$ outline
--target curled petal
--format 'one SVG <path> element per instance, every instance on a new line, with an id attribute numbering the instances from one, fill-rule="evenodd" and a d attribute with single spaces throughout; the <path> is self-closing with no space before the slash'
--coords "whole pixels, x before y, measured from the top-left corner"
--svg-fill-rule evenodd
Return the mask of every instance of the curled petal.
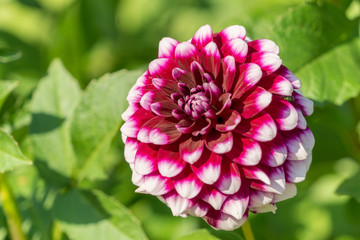
<path id="1" fill-rule="evenodd" d="M 177 61 L 180 67 L 185 70 L 190 71 L 190 64 L 194 61 L 199 61 L 199 52 L 195 46 L 190 43 L 186 42 L 181 42 L 183 43 L 178 44 L 175 51 L 175 58 Z"/>
<path id="2" fill-rule="evenodd" d="M 135 138 L 137 137 L 139 131 L 141 126 L 150 119 L 155 116 L 150 112 L 145 110 L 146 109 L 140 108 L 122 125 L 121 130 L 122 134 L 123 134 L 128 137 Z"/>
<path id="3" fill-rule="evenodd" d="M 314 107 L 314 105 L 312 101 L 306 98 L 300 94 L 296 93 L 294 94 L 295 98 L 295 101 L 300 107 L 305 116 L 309 116 L 313 113 Z"/>
<path id="4" fill-rule="evenodd" d="M 255 179 L 260 181 L 268 185 L 271 183 L 269 178 L 267 172 L 266 172 L 260 168 L 255 166 L 245 166 L 247 167 L 243 167 L 243 170 L 246 178 L 251 179 Z"/>
<path id="5" fill-rule="evenodd" d="M 201 27 L 200 28 L 195 34 L 191 41 L 191 43 L 195 46 L 201 51 L 208 43 L 212 41 L 213 35 L 213 33 L 211 28 L 209 25 L 205 25 Z"/>
<path id="6" fill-rule="evenodd" d="M 260 68 L 257 64 L 251 63 L 247 63 L 249 64 L 244 64 L 239 66 L 239 71 L 240 75 L 235 84 L 233 95 L 233 98 L 240 98 L 242 95 L 256 84 L 258 83 L 262 76 L 262 72 Z"/>
<path id="7" fill-rule="evenodd" d="M 177 67 L 177 65 L 176 61 L 170 58 L 160 58 L 152 61 L 149 65 L 149 73 L 150 73 L 152 77 L 167 79 L 172 79 L 172 69 L 176 67 Z"/>
<path id="8" fill-rule="evenodd" d="M 272 74 L 271 74 L 262 78 L 260 82 L 259 83 L 260 86 L 266 89 L 270 92 L 274 94 L 285 96 L 292 96 L 293 90 L 293 86 L 289 80 L 284 77 L 280 75 Z"/>
<path id="9" fill-rule="evenodd" d="M 279 48 L 273 41 L 266 39 L 258 39 L 260 40 L 256 40 L 248 42 L 249 47 L 253 49 L 258 52 L 270 52 L 275 54 L 279 54 Z"/>
<path id="10" fill-rule="evenodd" d="M 158 56 L 160 58 L 170 58 L 174 59 L 175 55 L 175 50 L 176 46 L 180 43 L 176 40 L 168 37 L 164 37 L 159 43 L 159 47 Z"/>
<path id="11" fill-rule="evenodd" d="M 290 81 L 294 88 L 299 89 L 301 86 L 301 82 L 298 77 L 293 74 L 289 69 L 282 65 L 281 65 L 275 73 L 275 74 L 280 75 L 284 77 L 288 80 Z"/>
<path id="12" fill-rule="evenodd" d="M 152 104 L 156 102 L 167 100 L 170 98 L 161 91 L 156 89 L 157 90 L 152 90 L 147 92 L 141 97 L 140 104 L 143 108 L 149 111 L 151 111 L 151 104 Z"/>
<path id="13" fill-rule="evenodd" d="M 234 130 L 236 126 L 240 123 L 241 119 L 241 117 L 239 113 L 237 111 L 233 110 L 228 110 L 230 111 L 226 111 L 225 113 L 218 117 L 218 122 L 215 127 L 216 130 L 220 132 L 226 132 Z"/>
<path id="14" fill-rule="evenodd" d="M 223 43 L 225 43 L 233 39 L 238 38 L 245 40 L 246 35 L 246 31 L 244 27 L 242 26 L 237 25 L 233 25 L 226 28 L 219 33 L 219 35 Z"/>
<path id="15" fill-rule="evenodd" d="M 150 132 L 159 122 L 160 121 L 164 119 L 162 116 L 157 116 L 152 118 L 142 125 L 137 135 L 137 139 L 142 142 L 145 143 L 150 143 Z"/>
<path id="16" fill-rule="evenodd" d="M 156 126 L 152 128 L 149 134 L 149 139 L 151 143 L 158 145 L 163 145 L 172 143 L 179 139 L 181 137 L 182 133 L 178 131 L 176 127 L 175 128 L 175 123 L 169 121 L 165 119 L 162 119 Z"/>
<path id="17" fill-rule="evenodd" d="M 174 68 L 172 72 L 173 78 L 179 82 L 184 83 L 190 87 L 191 88 L 195 87 L 195 81 L 190 73 L 180 68 Z"/>
<path id="18" fill-rule="evenodd" d="M 282 61 L 278 55 L 270 52 L 257 52 L 250 54 L 247 58 L 247 60 L 260 66 L 260 68 L 268 74 L 270 74 L 274 72 L 281 66 L 282 62 Z"/>
<path id="19" fill-rule="evenodd" d="M 251 188 L 255 189 L 256 190 L 264 191 L 273 193 L 280 194 L 284 193 L 285 189 L 285 174 L 283 168 L 284 167 L 279 167 L 275 168 L 271 168 L 268 175 L 270 180 L 270 184 L 266 184 L 259 181 L 253 181 L 251 184 Z"/>
<path id="20" fill-rule="evenodd" d="M 234 80 L 236 72 L 236 68 L 235 59 L 233 56 L 229 55 L 227 56 L 221 60 L 223 73 L 223 80 L 222 87 L 224 91 L 224 92 L 228 92 L 231 90 Z"/>
<path id="21" fill-rule="evenodd" d="M 218 154 L 223 154 L 228 152 L 232 149 L 233 145 L 233 137 L 231 132 L 221 133 L 216 131 L 212 131 L 206 138 L 205 145 L 206 143 L 206 146 L 209 150 L 214 152 Z"/>
<path id="22" fill-rule="evenodd" d="M 253 91 L 252 91 L 243 98 L 242 102 L 244 105 L 242 113 L 242 117 L 246 118 L 250 118 L 254 116 L 263 110 L 267 107 L 268 107 L 272 100 L 272 94 L 264 89 L 260 87 L 255 87 Z"/>
<path id="23" fill-rule="evenodd" d="M 151 109 L 156 115 L 166 117 L 170 117 L 172 116 L 172 112 L 174 109 L 178 109 L 178 105 L 176 104 L 172 101 L 168 101 L 164 100 L 166 101 L 161 101 L 151 104 Z"/>
<path id="24" fill-rule="evenodd" d="M 235 61 L 239 63 L 243 63 L 245 60 L 247 55 L 248 49 L 248 47 L 247 43 L 243 40 L 239 38 L 235 38 L 227 42 L 222 46 L 221 50 L 224 55 L 225 56 L 226 56 L 230 55 L 234 57 Z"/>
<path id="25" fill-rule="evenodd" d="M 284 100 L 276 100 L 272 102 L 272 103 L 269 107 L 268 111 L 271 115 L 277 124 L 277 126 L 280 130 L 287 131 L 294 129 L 298 124 L 298 115 L 296 110 L 293 105 L 289 102 Z"/>
<path id="26" fill-rule="evenodd" d="M 220 52 L 217 46 L 214 42 L 209 42 L 202 50 L 200 54 L 201 63 L 208 72 L 212 73 L 215 78 L 217 77 L 220 70 L 221 61 Z"/>

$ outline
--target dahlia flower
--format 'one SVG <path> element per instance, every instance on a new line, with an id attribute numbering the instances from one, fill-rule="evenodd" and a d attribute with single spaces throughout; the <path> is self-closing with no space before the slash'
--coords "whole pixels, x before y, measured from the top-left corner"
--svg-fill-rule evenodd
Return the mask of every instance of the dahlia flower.
<path id="1" fill-rule="evenodd" d="M 216 229 L 231 230 L 239 227 L 246 221 L 249 211 L 256 213 L 275 211 L 277 202 L 293 197 L 296 193 L 295 183 L 303 181 L 310 165 L 314 139 L 304 117 L 313 114 L 313 103 L 302 95 L 300 91 L 301 82 L 292 72 L 283 65 L 279 55 L 279 48 L 273 41 L 265 39 L 253 40 L 247 39 L 245 28 L 237 25 L 228 27 L 218 33 L 214 34 L 208 24 L 198 30 L 190 41 L 180 43 L 172 38 L 164 38 L 160 41 L 158 57 L 150 63 L 147 71 L 140 77 L 130 91 L 128 97 L 129 107 L 123 114 L 124 124 L 121 129 L 125 145 L 125 158 L 133 171 L 132 182 L 139 187 L 136 192 L 155 195 L 167 205 L 175 216 L 184 216 L 191 215 L 201 217 Z"/>

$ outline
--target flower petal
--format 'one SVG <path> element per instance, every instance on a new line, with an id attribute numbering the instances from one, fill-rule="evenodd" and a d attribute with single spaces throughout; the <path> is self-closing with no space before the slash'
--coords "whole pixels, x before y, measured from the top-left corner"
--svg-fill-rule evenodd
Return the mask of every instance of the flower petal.
<path id="1" fill-rule="evenodd" d="M 211 133 L 207 135 L 205 143 L 207 148 L 211 151 L 212 151 L 218 154 L 223 154 L 230 151 L 232 149 L 233 145 L 233 137 L 231 132 L 221 133 L 216 131 L 212 131 Z"/>
<path id="2" fill-rule="evenodd" d="M 225 195 L 219 191 L 218 192 L 215 188 L 207 187 L 204 186 L 200 194 L 199 193 L 199 198 L 208 203 L 216 210 L 220 210 L 224 201 L 226 200 L 227 196 L 228 195 Z"/>
<path id="3" fill-rule="evenodd" d="M 262 72 L 260 68 L 257 64 L 251 63 L 247 63 L 249 64 L 244 64 L 239 66 L 239 70 L 240 74 L 238 79 L 236 80 L 233 94 L 233 98 L 240 98 L 242 95 L 256 84 L 258 83 L 262 76 Z"/>
<path id="4" fill-rule="evenodd" d="M 221 168 L 222 156 L 208 150 L 204 150 L 199 160 L 193 164 L 192 163 L 191 168 L 198 178 L 205 183 L 210 185 L 214 183 L 218 180 L 219 177 L 221 172 Z"/>
<path id="5" fill-rule="evenodd" d="M 135 156 L 138 149 L 140 143 L 136 139 L 128 137 L 125 144 L 124 151 L 125 160 L 129 163 L 134 163 L 135 159 Z"/>
<path id="6" fill-rule="evenodd" d="M 297 193 L 297 189 L 295 184 L 291 183 L 286 183 L 285 192 L 281 194 L 274 194 L 273 202 L 275 203 L 281 201 L 294 197 Z"/>
<path id="7" fill-rule="evenodd" d="M 249 196 L 250 195 L 239 192 L 230 196 L 229 196 L 223 204 L 221 211 L 239 220 L 242 219 L 247 209 L 249 202 Z"/>
<path id="8" fill-rule="evenodd" d="M 300 107 L 305 116 L 309 116 L 313 113 L 314 107 L 314 105 L 312 101 L 307 98 L 306 98 L 300 94 L 296 93 L 294 93 L 295 101 Z"/>
<path id="9" fill-rule="evenodd" d="M 224 91 L 224 92 L 228 92 L 231 90 L 236 72 L 236 68 L 235 59 L 233 56 L 229 55 L 227 56 L 221 60 L 223 73 L 223 78 L 222 87 Z"/>
<path id="10" fill-rule="evenodd" d="M 144 182 L 142 185 L 142 186 L 145 190 L 148 193 L 157 196 L 166 194 L 174 188 L 173 183 L 169 179 L 162 176 L 158 174 L 153 174 L 145 176 L 144 177 Z"/>
<path id="11" fill-rule="evenodd" d="M 256 52 L 251 54 L 247 57 L 247 61 L 250 62 L 254 63 L 260 66 L 260 68 L 268 74 L 270 74 L 274 72 L 281 66 L 282 62 L 282 61 L 278 55 L 270 52 Z"/>
<path id="12" fill-rule="evenodd" d="M 293 86 L 289 80 L 284 77 L 280 75 L 272 74 L 271 74 L 262 78 L 259 84 L 261 86 L 271 93 L 284 96 L 292 96 L 293 90 Z"/>
<path id="13" fill-rule="evenodd" d="M 213 35 L 213 33 L 211 28 L 209 25 L 205 25 L 201 27 L 200 27 L 198 31 L 195 34 L 191 41 L 191 43 L 199 49 L 200 52 L 208 43 L 212 41 Z"/>
<path id="14" fill-rule="evenodd" d="M 266 142 L 271 140 L 275 138 L 277 131 L 276 125 L 275 123 L 269 114 L 265 113 L 261 113 L 258 115 L 255 116 L 257 117 L 250 119 L 243 119 L 241 123 L 233 130 L 237 133 L 241 134 L 245 136 L 253 139 L 260 142 Z"/>
<path id="15" fill-rule="evenodd" d="M 263 110 L 267 107 L 268 107 L 272 100 L 272 94 L 264 89 L 260 87 L 254 87 L 254 90 L 252 91 L 243 98 L 242 102 L 244 105 L 242 113 L 241 112 L 242 117 L 246 118 L 250 118 L 254 116 Z"/>
<path id="16" fill-rule="evenodd" d="M 278 134 L 273 140 L 268 142 L 260 143 L 262 151 L 262 157 L 261 162 L 271 167 L 276 167 L 282 165 L 285 161 L 287 157 L 287 148 L 284 142 L 284 140 L 280 134 Z"/>
<path id="17" fill-rule="evenodd" d="M 201 157 L 204 147 L 204 142 L 202 138 L 203 137 L 197 137 L 191 136 L 191 137 L 184 141 L 180 143 L 179 150 L 182 157 L 185 161 L 191 164 L 195 163 Z"/>
<path id="18" fill-rule="evenodd" d="M 187 84 L 190 88 L 194 88 L 196 86 L 195 81 L 193 78 L 192 74 L 180 68 L 174 68 L 172 72 L 173 78 L 179 82 L 181 82 Z"/>
<path id="19" fill-rule="evenodd" d="M 260 146 L 258 142 L 250 138 L 242 137 L 243 136 L 237 134 L 233 134 L 234 140 L 234 145 L 231 151 L 227 153 L 226 154 L 227 157 L 233 161 L 245 166 L 252 166 L 257 165 L 260 161 L 262 153 Z"/>
<path id="20" fill-rule="evenodd" d="M 183 43 L 178 44 L 175 51 L 175 58 L 177 61 L 180 67 L 185 70 L 190 71 L 190 64 L 194 61 L 199 61 L 199 52 L 195 46 L 190 43 L 186 42 L 181 42 Z"/>
<path id="21" fill-rule="evenodd" d="M 269 112 L 276 123 L 279 130 L 288 131 L 294 129 L 298 124 L 298 115 L 296 110 L 293 105 L 289 102 L 284 100 L 280 100 L 276 99 L 271 104 L 267 110 L 267 112 Z"/>
<path id="22" fill-rule="evenodd" d="M 158 148 L 153 145 L 144 143 L 140 143 L 139 146 L 138 150 L 135 156 L 134 167 L 134 169 L 138 174 L 145 175 L 149 174 L 157 170 L 157 162 Z"/>
<path id="23" fill-rule="evenodd" d="M 248 42 L 249 47 L 257 51 L 258 52 L 270 52 L 275 54 L 279 54 L 279 48 L 272 40 L 264 39 L 260 39 L 256 40 Z"/>
<path id="24" fill-rule="evenodd" d="M 249 204 L 249 207 L 261 207 L 265 205 L 270 204 L 273 200 L 274 193 L 273 195 L 273 193 L 256 190 L 252 189 L 251 192 Z"/>
<path id="25" fill-rule="evenodd" d="M 204 202 L 203 201 L 196 198 L 196 200 L 192 207 L 187 209 L 186 213 L 187 213 L 193 216 L 200 217 L 204 217 L 207 213 L 210 207 L 208 203 Z"/>
<path id="26" fill-rule="evenodd" d="M 256 166 L 244 166 L 243 169 L 244 173 L 246 178 L 251 179 L 255 179 L 260 181 L 268 185 L 271 183 L 267 173 L 265 171 L 260 168 Z"/>
<path id="27" fill-rule="evenodd" d="M 287 160 L 284 164 L 284 168 L 287 182 L 297 183 L 305 180 L 306 176 L 307 169 L 306 160 L 295 160 L 297 161 L 291 160 Z"/>
<path id="28" fill-rule="evenodd" d="M 153 128 L 151 130 L 149 136 L 150 142 L 157 145 L 163 145 L 172 143 L 179 139 L 181 137 L 182 133 L 177 130 L 174 123 L 165 119 L 163 119 Z"/>
<path id="29" fill-rule="evenodd" d="M 160 147 L 157 160 L 158 168 L 159 171 L 162 176 L 169 177 L 173 177 L 177 175 L 185 168 L 186 164 L 186 162 L 182 159 L 180 154 L 178 150 L 178 146 L 176 145 L 166 145 L 168 146 L 164 146 Z"/>
<path id="30" fill-rule="evenodd" d="M 248 216 L 247 211 L 243 216 L 240 220 L 239 220 L 227 214 L 220 211 L 210 210 L 205 217 L 205 220 L 212 226 L 219 229 L 230 231 L 240 227 L 247 219 Z"/>
<path id="31" fill-rule="evenodd" d="M 159 43 L 158 58 L 170 58 L 174 59 L 175 55 L 175 50 L 176 46 L 180 43 L 176 40 L 168 37 L 164 37 Z"/>
<path id="32" fill-rule="evenodd" d="M 282 65 L 281 65 L 275 73 L 275 74 L 280 75 L 284 77 L 288 80 L 290 81 L 294 88 L 299 89 L 301 86 L 301 82 L 298 77 L 293 74 L 289 69 Z"/>
<path id="33" fill-rule="evenodd" d="M 235 38 L 231 40 L 230 40 L 223 45 L 221 49 L 222 52 L 225 57 L 229 55 L 233 56 L 236 62 L 241 63 L 242 63 L 245 61 L 248 51 L 248 47 L 247 43 L 243 40 L 239 38 Z"/>
<path id="34" fill-rule="evenodd" d="M 217 77 L 220 70 L 221 61 L 220 52 L 217 46 L 214 42 L 209 42 L 202 50 L 200 54 L 201 63 L 207 71 L 213 74 L 214 78 L 216 78 Z"/>
<path id="35" fill-rule="evenodd" d="M 236 25 L 232 25 L 234 26 L 230 26 L 222 30 L 219 34 L 219 35 L 222 40 L 222 42 L 223 44 L 233 39 L 238 38 L 244 40 L 246 36 L 246 31 L 244 27 L 242 26 Z"/>
<path id="36" fill-rule="evenodd" d="M 251 188 L 252 188 L 256 190 L 264 191 L 273 193 L 280 194 L 284 193 L 285 189 L 285 174 L 283 168 L 284 167 L 279 167 L 275 168 L 271 168 L 268 175 L 271 183 L 269 185 L 263 183 L 259 181 L 253 181 L 251 184 Z"/>
<path id="37" fill-rule="evenodd" d="M 172 191 L 163 196 L 166 202 L 167 206 L 168 205 L 172 212 L 174 216 L 179 216 L 185 212 L 187 209 L 189 205 L 190 207 L 192 203 L 190 199 L 184 198 L 179 195 L 174 191 Z"/>
<path id="38" fill-rule="evenodd" d="M 169 97 L 164 93 L 160 90 L 155 89 L 157 90 L 152 90 L 147 92 L 141 97 L 140 104 L 143 108 L 149 111 L 151 111 L 151 104 L 155 103 L 156 102 L 167 100 L 169 100 Z"/>
<path id="39" fill-rule="evenodd" d="M 123 134 L 128 137 L 135 138 L 136 138 L 141 126 L 146 122 L 153 117 L 154 117 L 154 114 L 142 108 L 140 108 L 122 125 L 121 130 L 122 134 Z"/>
<path id="40" fill-rule="evenodd" d="M 166 101 L 161 101 L 151 104 L 151 109 L 156 115 L 164 117 L 172 117 L 172 111 L 175 109 L 179 109 L 178 105 L 173 102 L 174 101 L 170 101 L 164 100 Z"/>
<path id="41" fill-rule="evenodd" d="M 241 182 L 240 173 L 236 163 L 231 163 L 229 159 L 228 161 L 223 160 L 221 169 L 221 173 L 219 178 L 217 182 L 213 185 L 223 193 L 228 195 L 233 194 L 239 190 L 241 185 Z"/>
<path id="42" fill-rule="evenodd" d="M 203 182 L 197 178 L 195 174 L 189 169 L 185 168 L 180 174 L 173 178 L 174 185 L 177 192 L 182 197 L 190 199 L 196 197 L 200 192 L 202 188 L 203 184 Z"/>
<path id="43" fill-rule="evenodd" d="M 145 143 L 150 143 L 150 133 L 151 129 L 155 127 L 159 122 L 160 121 L 164 119 L 162 116 L 157 116 L 152 118 L 142 125 L 137 135 L 137 139 L 142 142 Z"/>
<path id="44" fill-rule="evenodd" d="M 295 131 L 286 132 L 282 132 L 283 136 L 286 140 L 285 143 L 287 148 L 288 154 L 287 159 L 290 160 L 305 160 L 308 156 L 312 149 L 313 143 L 312 139 L 308 139 L 311 141 L 306 141 L 305 134 L 303 141 L 300 136 L 299 131 L 293 130 Z"/>
<path id="45" fill-rule="evenodd" d="M 172 69 L 176 67 L 177 67 L 177 65 L 176 61 L 170 58 L 160 58 L 153 60 L 149 65 L 149 73 L 150 73 L 152 77 L 159 78 L 168 79 L 172 79 Z"/>
<path id="46" fill-rule="evenodd" d="M 229 109 L 229 110 L 225 112 L 220 116 L 218 118 L 218 122 L 215 126 L 215 129 L 220 132 L 226 132 L 234 130 L 241 120 L 241 116 L 240 115 L 237 111 Z"/>

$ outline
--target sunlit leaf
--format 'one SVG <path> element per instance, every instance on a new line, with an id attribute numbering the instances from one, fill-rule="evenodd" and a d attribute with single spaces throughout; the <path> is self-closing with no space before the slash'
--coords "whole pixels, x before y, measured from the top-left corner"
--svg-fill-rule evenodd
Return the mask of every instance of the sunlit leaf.
<path id="1" fill-rule="evenodd" d="M 2 63 L 6 63 L 14 61 L 20 59 L 22 55 L 22 52 L 20 50 L 11 48 L 4 47 L 0 47 L 0 62 Z"/>
<path id="2" fill-rule="evenodd" d="M 16 141 L 8 134 L 1 130 L 0 131 L 0 173 L 11 170 L 19 166 L 32 164 L 30 163 L 22 153 Z"/>
<path id="3" fill-rule="evenodd" d="M 147 238 L 143 231 L 140 227 L 138 222 L 123 205 L 112 198 L 99 191 L 86 192 L 81 192 L 73 189 L 72 191 L 58 196 L 54 204 L 54 215 L 59 222 L 62 229 L 69 237 L 70 239 L 79 240 L 87 239 L 128 240 L 146 240 Z"/>
<path id="4" fill-rule="evenodd" d="M 18 84 L 18 82 L 14 81 L 0 81 L 0 110 L 4 102 L 8 96 Z"/>
<path id="5" fill-rule="evenodd" d="M 30 134 L 33 144 L 33 148 L 35 160 L 40 164 L 66 177 L 70 177 L 75 165 L 75 159 L 70 137 L 70 129 L 69 120 L 72 116 L 74 109 L 77 104 L 81 94 L 80 89 L 75 79 L 68 73 L 59 60 L 55 60 L 50 67 L 47 76 L 42 79 L 34 93 L 31 103 L 31 108 L 32 118 L 30 128 Z"/>
<path id="6" fill-rule="evenodd" d="M 106 177 L 104 170 L 108 166 L 104 158 L 113 138 L 115 134 L 119 134 L 120 124 L 122 122 L 121 115 L 128 105 L 126 98 L 128 91 L 135 81 L 141 74 L 139 71 L 121 71 L 116 73 L 106 75 L 97 81 L 92 82 L 85 91 L 79 105 L 75 111 L 74 117 L 71 128 L 72 139 L 78 159 L 78 176 L 80 179 L 84 178 L 93 179 Z"/>

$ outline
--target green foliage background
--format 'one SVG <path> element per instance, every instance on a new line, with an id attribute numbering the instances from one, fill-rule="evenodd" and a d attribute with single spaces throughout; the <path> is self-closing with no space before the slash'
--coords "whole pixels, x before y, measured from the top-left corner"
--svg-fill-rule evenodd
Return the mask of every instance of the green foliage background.
<path id="1" fill-rule="evenodd" d="M 300 0 L 241 0 L 150 0 L 0 0 L 0 80 L 0 106 L 0 173 L 0 192 L 4 194 L 4 189 L 12 189 L 14 200 L 20 213 L 23 236 L 17 239 L 150 239 L 158 240 L 177 239 L 243 239 L 241 229 L 232 232 L 214 231 L 200 219 L 172 217 L 170 210 L 154 196 L 134 194 L 135 187 L 131 184 L 131 172 L 123 157 L 123 145 L 119 132 L 122 123 L 121 114 L 127 107 L 126 96 L 129 89 L 151 60 L 157 56 L 158 43 L 162 37 L 169 36 L 181 41 L 187 41 L 201 25 L 210 24 L 215 33 L 232 24 L 244 25 L 251 39 L 268 38 L 278 43 L 283 63 L 301 78 L 303 94 L 315 101 L 315 112 L 307 121 L 316 139 L 313 155 L 313 162 L 305 182 L 298 184 L 298 193 L 295 198 L 279 203 L 277 213 L 251 214 L 250 220 L 256 239 L 360 240 L 360 43 L 359 36 L 360 0 L 323 0 L 307 2 Z M 0 201 L 0 239 L 11 239 L 12 225 L 8 220 L 7 201 Z"/>

